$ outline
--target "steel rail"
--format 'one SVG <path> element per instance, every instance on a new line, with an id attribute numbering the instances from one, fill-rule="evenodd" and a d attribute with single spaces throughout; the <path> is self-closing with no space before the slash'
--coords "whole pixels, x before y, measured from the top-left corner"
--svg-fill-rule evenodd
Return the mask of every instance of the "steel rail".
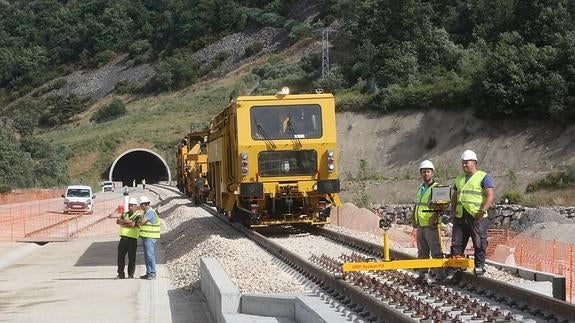
<path id="1" fill-rule="evenodd" d="M 571 304 L 561 300 L 528 290 L 524 288 L 494 279 L 475 275 L 471 273 L 462 272 L 461 281 L 461 285 L 474 285 L 476 290 L 484 291 L 486 295 L 496 298 L 503 298 L 523 309 L 527 309 L 532 313 L 539 313 L 547 319 L 552 319 L 553 315 L 558 322 L 575 322 L 575 304 Z M 315 228 L 314 231 L 321 235 L 340 243 L 347 245 L 379 258 L 383 258 L 383 246 L 362 240 L 348 235 L 323 228 Z M 414 259 L 415 257 L 405 253 L 390 249 L 390 254 L 392 259 Z"/>
<path id="2" fill-rule="evenodd" d="M 293 253 L 260 234 L 237 223 L 230 223 L 226 217 L 207 205 L 201 205 L 205 210 L 237 230 L 306 276 L 339 300 L 345 299 L 344 304 L 350 308 L 361 308 L 360 312 L 366 311 L 375 316 L 380 320 L 391 322 L 413 322 L 413 319 L 368 294 L 361 288 L 340 279 L 336 279 L 334 275 Z M 497 280 L 462 272 L 460 286 L 482 293 L 488 297 L 503 301 L 522 310 L 528 310 L 531 314 L 541 316 L 545 319 L 560 322 L 575 322 L 575 305 L 510 284 Z M 315 226 L 312 231 L 339 243 L 346 245 L 370 255 L 381 258 L 383 257 L 383 246 L 369 242 L 341 233 Z M 392 259 L 415 259 L 410 255 L 390 248 L 390 255 Z"/>
<path id="3" fill-rule="evenodd" d="M 414 322 L 413 319 L 399 311 L 383 303 L 375 297 L 368 294 L 361 288 L 353 285 L 343 280 L 336 278 L 333 273 L 327 271 L 290 251 L 259 233 L 249 229 L 237 223 L 232 223 L 225 217 L 210 207 L 202 205 L 202 208 L 219 219 L 226 222 L 232 227 L 292 267 L 312 281 L 317 284 L 329 294 L 339 301 L 343 301 L 346 306 L 356 312 L 361 312 L 368 316 L 375 317 L 379 320 L 387 322 L 396 322 L 401 323 Z"/>

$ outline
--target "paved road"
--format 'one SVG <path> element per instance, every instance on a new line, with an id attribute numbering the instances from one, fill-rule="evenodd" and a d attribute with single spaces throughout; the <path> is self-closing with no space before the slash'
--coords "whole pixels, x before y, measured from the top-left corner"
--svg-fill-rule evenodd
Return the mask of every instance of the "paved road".
<path id="1" fill-rule="evenodd" d="M 113 235 L 74 239 L 67 242 L 49 243 L 43 246 L 28 243 L 0 242 L 0 322 L 193 322 L 212 322 L 203 295 L 198 291 L 192 293 L 170 286 L 161 243 L 158 244 L 158 278 L 153 281 L 137 279 L 115 280 L 116 272 L 116 258 L 118 237 Z M 137 257 L 138 261 L 136 275 L 141 275 L 145 273 L 142 248 L 139 244 Z"/>

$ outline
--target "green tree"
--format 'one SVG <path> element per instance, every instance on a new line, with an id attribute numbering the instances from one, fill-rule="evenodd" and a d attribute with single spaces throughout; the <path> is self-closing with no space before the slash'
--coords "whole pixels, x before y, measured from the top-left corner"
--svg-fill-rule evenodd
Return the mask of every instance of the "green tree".
<path id="1" fill-rule="evenodd" d="M 126 109 L 124 104 L 121 100 L 117 99 L 113 99 L 113 101 L 107 105 L 106 105 L 94 113 L 90 120 L 97 123 L 101 123 L 113 120 L 126 114 Z"/>
<path id="2" fill-rule="evenodd" d="M 563 110 L 568 89 L 568 84 L 559 72 L 552 70 L 558 56 L 557 49 L 547 46 L 540 48 L 532 43 L 525 43 L 517 32 L 503 34 L 495 49 L 489 57 L 486 66 L 485 75 L 475 78 L 475 84 L 477 91 L 480 112 L 485 115 L 523 117 L 529 116 L 538 117 L 558 117 Z"/>
<path id="3" fill-rule="evenodd" d="M 29 154 L 32 159 L 30 166 L 32 170 L 31 182 L 34 187 L 56 187 L 64 185 L 69 182 L 68 171 L 68 158 L 69 152 L 65 149 L 61 147 L 56 147 L 49 143 L 41 139 L 32 137 L 26 137 L 21 140 L 22 151 Z"/>
<path id="4" fill-rule="evenodd" d="M 0 120 L 0 150 L 3 152 L 0 155 L 0 183 L 4 183 L 12 187 L 30 187 L 33 183 L 32 177 L 33 171 L 33 161 L 29 153 L 23 152 L 20 148 L 20 144 L 15 135 L 15 130 L 12 126 L 11 120 L 5 118 Z"/>

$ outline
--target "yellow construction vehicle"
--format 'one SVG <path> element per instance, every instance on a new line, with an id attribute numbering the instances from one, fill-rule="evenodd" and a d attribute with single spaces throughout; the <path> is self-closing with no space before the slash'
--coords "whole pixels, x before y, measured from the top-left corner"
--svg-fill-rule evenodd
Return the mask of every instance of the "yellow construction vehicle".
<path id="1" fill-rule="evenodd" d="M 187 196 L 193 199 L 196 205 L 206 202 L 209 191 L 209 184 L 206 179 L 208 166 L 207 161 L 207 131 L 188 133 L 179 143 L 177 152 L 178 170 L 178 188 Z"/>
<path id="2" fill-rule="evenodd" d="M 337 168 L 337 155 L 334 98 L 332 94 L 290 94 L 289 89 L 284 88 L 275 95 L 263 96 L 240 96 L 215 117 L 210 126 L 208 141 L 209 182 L 211 186 L 216 208 L 227 215 L 230 219 L 239 221 L 250 227 L 261 227 L 285 224 L 300 224 L 321 225 L 329 223 L 330 207 L 341 204 L 338 195 L 340 187 Z"/>

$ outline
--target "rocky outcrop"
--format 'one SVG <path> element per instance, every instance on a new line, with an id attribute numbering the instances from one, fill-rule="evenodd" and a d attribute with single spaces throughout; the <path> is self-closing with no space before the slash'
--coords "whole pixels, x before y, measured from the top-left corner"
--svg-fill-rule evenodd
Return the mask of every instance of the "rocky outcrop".
<path id="1" fill-rule="evenodd" d="M 227 36 L 216 42 L 196 52 L 192 56 L 192 60 L 200 65 L 200 70 L 204 72 L 210 71 L 210 76 L 221 76 L 236 69 L 242 65 L 253 61 L 263 55 L 275 52 L 286 47 L 287 47 L 287 31 L 282 28 L 267 27 L 257 30 L 240 32 Z M 251 55 L 246 55 L 246 49 L 255 43 L 259 43 L 261 47 L 260 51 Z M 216 64 L 217 60 L 222 62 Z"/>
<path id="2" fill-rule="evenodd" d="M 104 97 L 113 91 L 118 82 L 139 83 L 146 83 L 154 74 L 154 70 L 150 64 L 144 64 L 131 67 L 126 64 L 127 55 L 122 55 L 117 58 L 103 67 L 96 70 L 88 71 L 82 70 L 76 71 L 65 77 L 66 83 L 62 88 L 53 91 L 53 95 L 67 95 L 72 94 L 82 98 L 88 97 L 92 100 L 98 100 Z"/>

